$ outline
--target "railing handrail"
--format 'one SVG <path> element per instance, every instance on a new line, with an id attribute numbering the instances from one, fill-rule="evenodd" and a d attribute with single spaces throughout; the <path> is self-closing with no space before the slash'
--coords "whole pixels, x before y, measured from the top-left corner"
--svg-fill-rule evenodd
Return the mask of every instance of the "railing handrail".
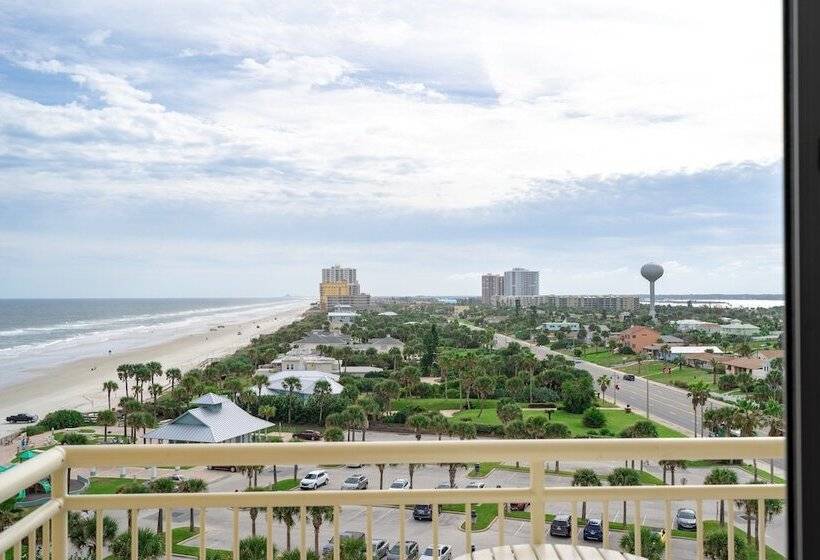
<path id="1" fill-rule="evenodd" d="M 19 464 L 12 468 L 0 474 L 0 503 L 13 496 L 20 490 L 24 489 L 49 476 L 64 465 L 66 457 L 63 447 L 55 447 L 44 452 L 31 459 Z"/>
<path id="2" fill-rule="evenodd" d="M 522 460 L 556 458 L 563 460 L 601 461 L 635 459 L 656 460 L 762 458 L 781 458 L 785 452 L 785 440 L 781 437 L 750 437 L 746 438 L 664 438 L 642 439 L 493 440 L 437 441 L 263 443 L 220 444 L 67 446 L 63 448 L 67 467 L 105 467 L 165 465 L 196 466 L 220 464 L 229 456 L 231 465 L 284 464 L 335 464 L 341 461 L 355 460 L 364 463 L 420 463 L 502 461 L 517 458 Z"/>

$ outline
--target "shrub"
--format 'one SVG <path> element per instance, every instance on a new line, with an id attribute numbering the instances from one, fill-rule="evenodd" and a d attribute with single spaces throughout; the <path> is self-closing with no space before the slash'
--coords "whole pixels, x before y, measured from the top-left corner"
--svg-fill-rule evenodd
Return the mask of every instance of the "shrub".
<path id="1" fill-rule="evenodd" d="M 718 386 L 721 391 L 726 391 L 731 390 L 737 387 L 736 381 L 733 375 L 727 374 L 723 374 L 718 377 Z"/>
<path id="2" fill-rule="evenodd" d="M 26 435 L 30 437 L 44 433 L 50 430 L 41 424 L 37 424 L 30 426 L 26 427 L 25 431 Z"/>
<path id="3" fill-rule="evenodd" d="M 687 382 L 680 380 L 673 380 L 671 383 L 672 386 L 683 389 L 687 389 L 689 388 L 689 384 Z"/>
<path id="4" fill-rule="evenodd" d="M 708 532 L 704 538 L 704 553 L 707 558 L 714 560 L 726 560 L 728 557 L 728 535 L 726 530 L 721 529 Z M 739 559 L 746 558 L 748 553 L 748 545 L 745 535 L 741 532 L 735 530 L 735 558 Z"/>
<path id="5" fill-rule="evenodd" d="M 540 402 L 547 403 L 554 403 L 560 400 L 561 397 L 559 392 L 547 387 L 541 387 L 533 389 L 533 400 Z M 554 405 L 551 407 L 555 407 Z"/>
<path id="6" fill-rule="evenodd" d="M 641 553 L 647 560 L 663 560 L 665 546 L 661 539 L 660 535 L 647 527 L 642 527 L 640 531 L 642 548 Z M 623 551 L 633 554 L 635 550 L 634 531 L 631 530 L 624 534 L 620 541 L 620 545 Z"/>
<path id="7" fill-rule="evenodd" d="M 561 387 L 561 394 L 564 407 L 568 412 L 578 414 L 582 413 L 595 403 L 597 393 L 593 387 L 591 376 L 587 373 L 586 376 L 581 376 L 564 382 Z"/>
<path id="8" fill-rule="evenodd" d="M 648 420 L 641 420 L 626 428 L 621 432 L 620 437 L 625 438 L 657 438 L 658 436 L 657 428 L 654 423 Z"/>
<path id="9" fill-rule="evenodd" d="M 86 445 L 90 443 L 89 437 L 83 433 L 77 432 L 68 432 L 63 435 L 62 442 L 65 445 Z"/>
<path id="10" fill-rule="evenodd" d="M 82 414 L 75 410 L 63 409 L 48 413 L 38 424 L 44 426 L 48 430 L 52 430 L 79 427 L 85 425 L 85 420 Z"/>
<path id="11" fill-rule="evenodd" d="M 600 428 L 606 425 L 606 417 L 597 407 L 590 407 L 585 411 L 582 419 L 582 423 L 585 427 L 592 428 Z"/>

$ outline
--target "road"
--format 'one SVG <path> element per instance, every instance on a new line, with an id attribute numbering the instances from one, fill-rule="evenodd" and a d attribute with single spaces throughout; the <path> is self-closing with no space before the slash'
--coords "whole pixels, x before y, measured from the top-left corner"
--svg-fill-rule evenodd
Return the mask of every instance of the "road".
<path id="1" fill-rule="evenodd" d="M 633 381 L 622 380 L 622 373 L 617 370 L 578 359 L 578 367 L 589 372 L 595 380 L 604 375 L 608 375 L 613 381 L 606 397 L 612 400 L 613 394 L 617 404 L 623 406 L 629 405 L 636 413 L 645 414 L 648 408 L 650 418 L 665 424 L 687 435 L 693 435 L 695 418 L 691 402 L 685 391 L 638 377 Z M 542 359 L 551 354 L 567 356 L 538 345 L 513 338 L 506 335 L 495 334 L 496 346 L 505 346 L 511 342 L 516 342 L 531 349 L 536 356 Z M 723 403 L 710 398 L 709 405 L 714 407 L 727 406 Z"/>

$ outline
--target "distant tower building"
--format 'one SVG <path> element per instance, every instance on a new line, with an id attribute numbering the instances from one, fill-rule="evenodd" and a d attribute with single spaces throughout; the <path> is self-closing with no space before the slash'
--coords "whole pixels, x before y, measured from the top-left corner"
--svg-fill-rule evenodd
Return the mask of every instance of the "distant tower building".
<path id="1" fill-rule="evenodd" d="M 500 296 L 504 294 L 504 275 L 488 273 L 482 276 L 482 303 L 491 305 L 493 296 Z"/>
<path id="2" fill-rule="evenodd" d="M 653 321 L 656 321 L 655 300 L 655 283 L 664 273 L 662 266 L 654 263 L 647 263 L 641 267 L 641 274 L 650 284 L 650 315 Z"/>
<path id="3" fill-rule="evenodd" d="M 354 295 L 358 294 L 360 289 L 357 279 L 357 269 L 353 268 L 344 268 L 339 265 L 334 265 L 330 267 L 322 269 L 322 283 L 330 283 L 343 282 L 350 285 L 350 294 Z"/>
<path id="4" fill-rule="evenodd" d="M 509 296 L 533 296 L 539 294 L 539 272 L 527 270 L 522 268 L 515 268 L 504 273 L 503 286 L 503 294 Z"/>
<path id="5" fill-rule="evenodd" d="M 323 310 L 329 309 L 336 305 L 348 305 L 358 308 L 367 308 L 370 304 L 370 295 L 360 293 L 360 286 L 357 280 L 357 270 L 353 268 L 344 268 L 338 265 L 322 269 L 322 281 L 320 285 L 320 305 Z"/>

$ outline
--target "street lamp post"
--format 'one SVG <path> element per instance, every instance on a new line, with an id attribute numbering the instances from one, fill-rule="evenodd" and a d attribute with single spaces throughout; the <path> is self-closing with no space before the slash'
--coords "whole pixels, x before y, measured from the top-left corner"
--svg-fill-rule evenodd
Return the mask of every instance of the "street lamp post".
<path id="1" fill-rule="evenodd" d="M 646 380 L 646 418 L 649 419 L 650 417 L 649 407 L 650 405 L 650 385 L 648 377 Z"/>

